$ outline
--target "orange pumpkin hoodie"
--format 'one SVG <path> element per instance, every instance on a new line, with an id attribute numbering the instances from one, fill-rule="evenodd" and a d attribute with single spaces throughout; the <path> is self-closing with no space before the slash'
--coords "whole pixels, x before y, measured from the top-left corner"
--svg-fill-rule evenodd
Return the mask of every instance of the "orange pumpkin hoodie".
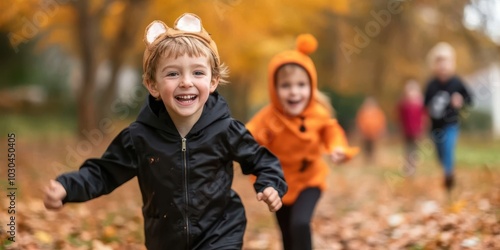
<path id="1" fill-rule="evenodd" d="M 325 153 L 330 153 L 337 147 L 342 147 L 345 151 L 347 160 L 357 153 L 358 148 L 349 148 L 344 131 L 335 119 L 331 118 L 331 112 L 317 100 L 318 91 L 317 86 L 317 74 L 314 64 L 308 54 L 316 51 L 317 41 L 311 34 L 304 34 L 297 38 L 297 49 L 283 52 L 273 57 L 268 65 L 268 88 L 271 103 L 258 112 L 246 125 L 259 144 L 263 145 L 280 159 L 286 180 L 289 186 L 288 193 L 281 199 L 285 205 L 293 204 L 302 190 L 309 187 L 317 187 L 324 191 L 326 187 L 326 178 L 330 168 L 321 156 Z M 292 117 L 285 114 L 278 98 L 275 86 L 275 78 L 277 70 L 285 64 L 296 64 L 302 66 L 308 73 L 311 85 L 311 97 L 309 103 L 299 116 Z"/>

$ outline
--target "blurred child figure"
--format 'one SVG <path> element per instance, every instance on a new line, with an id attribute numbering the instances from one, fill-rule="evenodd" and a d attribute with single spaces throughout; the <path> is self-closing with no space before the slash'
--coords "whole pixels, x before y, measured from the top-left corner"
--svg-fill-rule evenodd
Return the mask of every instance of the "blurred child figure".
<path id="1" fill-rule="evenodd" d="M 372 162 L 374 159 L 376 144 L 386 130 L 386 119 L 384 114 L 374 97 L 367 97 L 362 104 L 357 113 L 356 118 L 356 125 L 360 132 L 362 137 L 363 143 L 363 149 L 365 157 L 366 162 Z"/>
<path id="2" fill-rule="evenodd" d="M 444 186 L 449 192 L 453 187 L 455 182 L 454 175 L 454 155 L 456 143 L 459 131 L 459 111 L 466 105 L 470 105 L 472 101 L 471 96 L 461 80 L 455 73 L 455 64 L 456 60 L 454 48 L 449 44 L 444 42 L 440 42 L 431 49 L 428 55 L 428 62 L 433 74 L 432 78 L 429 82 L 425 91 L 425 105 L 431 120 L 431 136 L 435 144 L 440 162 L 444 170 Z"/>
<path id="3" fill-rule="evenodd" d="M 316 50 L 317 42 L 311 34 L 303 34 L 298 37 L 296 50 L 285 51 L 274 56 L 271 60 L 268 67 L 268 87 L 271 103 L 258 112 L 247 125 L 249 129 L 259 143 L 267 148 L 280 159 L 289 189 L 287 194 L 283 198 L 283 206 L 276 214 L 277 220 L 281 230 L 284 250 L 297 249 L 303 250 L 312 249 L 312 244 L 310 224 L 313 213 L 322 191 L 326 188 L 326 179 L 329 169 L 327 164 L 322 157 L 324 153 L 328 154 L 333 162 L 337 163 L 348 160 L 356 153 L 356 149 L 349 148 L 344 132 L 336 120 L 331 118 L 333 109 L 327 97 L 317 90 L 317 75 L 314 63 L 308 55 Z"/>
<path id="4" fill-rule="evenodd" d="M 404 173 L 408 176 L 413 175 L 416 169 L 417 160 L 415 152 L 417 149 L 417 141 L 421 135 L 423 130 L 423 123 L 425 112 L 425 108 L 420 86 L 416 80 L 407 81 L 401 98 L 398 104 L 398 116 L 405 142 L 405 160 Z"/>
<path id="5" fill-rule="evenodd" d="M 224 83 L 228 68 L 220 62 L 216 45 L 202 26 L 199 18 L 192 14 L 183 14 L 175 23 L 174 28 L 170 28 L 160 21 L 154 21 L 146 29 L 144 40 L 146 44 L 143 63 L 144 83 L 150 94 L 136 121 L 122 131 L 114 140 L 101 158 L 86 160 L 78 171 L 64 174 L 51 182 L 45 193 L 44 205 L 49 209 L 60 209 L 64 203 L 87 201 L 109 193 L 122 184 L 136 176 L 139 184 L 143 200 L 143 210 L 145 233 L 145 244 L 148 249 L 241 249 L 246 223 L 244 208 L 239 197 L 231 188 L 233 177 L 233 161 L 239 162 L 244 173 L 258 176 L 254 186 L 258 199 L 267 203 L 269 210 L 274 212 L 281 207 L 281 199 L 287 188 L 278 159 L 255 141 L 243 124 L 231 118 L 226 101 L 216 91 L 219 82 Z"/>

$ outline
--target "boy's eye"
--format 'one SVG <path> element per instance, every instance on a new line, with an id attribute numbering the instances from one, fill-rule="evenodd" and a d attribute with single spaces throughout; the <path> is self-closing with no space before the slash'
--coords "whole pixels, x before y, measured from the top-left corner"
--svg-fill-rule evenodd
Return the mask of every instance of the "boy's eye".
<path id="1" fill-rule="evenodd" d="M 200 76 L 201 75 L 205 75 L 205 72 L 201 71 L 196 71 L 195 70 L 194 75 Z"/>
<path id="2" fill-rule="evenodd" d="M 178 76 L 179 75 L 178 72 L 168 72 L 166 76 L 171 77 Z"/>

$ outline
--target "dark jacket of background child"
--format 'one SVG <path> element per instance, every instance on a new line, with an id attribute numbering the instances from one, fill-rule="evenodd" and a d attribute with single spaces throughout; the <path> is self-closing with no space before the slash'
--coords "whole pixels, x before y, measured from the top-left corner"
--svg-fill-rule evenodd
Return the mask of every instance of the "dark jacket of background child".
<path id="1" fill-rule="evenodd" d="M 461 79 L 456 76 L 451 78 L 446 83 L 441 83 L 437 78 L 430 81 L 425 92 L 425 105 L 428 109 L 428 113 L 431 118 L 432 124 L 432 129 L 439 129 L 449 125 L 458 123 L 459 110 L 456 109 L 451 106 L 451 97 L 453 93 L 458 92 L 463 98 L 465 105 L 470 105 L 472 101 L 470 94 L 462 82 Z"/>
<path id="2" fill-rule="evenodd" d="M 258 177 L 254 187 L 257 193 L 270 186 L 275 188 L 281 197 L 286 193 L 287 189 L 278 159 L 266 149 L 258 145 L 243 124 L 231 118 L 228 107 L 222 96 L 216 92 L 210 95 L 199 120 L 185 138 L 181 138 L 162 103 L 149 96 L 148 105 L 144 106 L 137 120 L 117 136 L 100 159 L 89 159 L 81 166 L 80 171 L 61 175 L 57 179 L 69 192 L 63 202 L 83 202 L 111 192 L 117 187 L 137 175 L 143 199 L 143 209 L 146 245 L 147 249 L 221 249 L 228 245 L 241 245 L 246 224 L 245 212 L 239 196 L 231 189 L 233 177 L 233 160 L 239 162 L 244 174 L 254 174 Z"/>

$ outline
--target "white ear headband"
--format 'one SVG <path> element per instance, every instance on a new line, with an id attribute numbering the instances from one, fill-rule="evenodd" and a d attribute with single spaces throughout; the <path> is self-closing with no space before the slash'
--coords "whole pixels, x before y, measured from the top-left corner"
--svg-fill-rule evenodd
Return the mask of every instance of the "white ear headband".
<path id="1" fill-rule="evenodd" d="M 153 43 L 159 36 L 167 31 L 167 28 L 165 24 L 159 21 L 154 21 L 147 27 L 149 27 L 146 32 L 146 42 L 149 44 Z"/>
<path id="2" fill-rule="evenodd" d="M 196 38 L 208 46 L 214 54 L 216 63 L 220 66 L 220 60 L 216 44 L 211 38 L 209 33 L 204 29 L 200 18 L 194 14 L 189 13 L 185 13 L 176 20 L 173 28 L 171 28 L 161 21 L 157 20 L 154 21 L 147 26 L 144 37 L 144 41 L 146 44 L 146 49 L 144 55 L 143 64 L 144 70 L 146 67 L 147 61 L 152 51 L 155 47 L 155 45 L 164 39 L 170 37 L 175 37 L 186 36 Z"/>
<path id="3" fill-rule="evenodd" d="M 206 40 L 211 40 L 208 34 L 203 34 L 203 29 L 200 18 L 193 14 L 187 13 L 184 14 L 176 20 L 173 30 L 178 32 L 170 32 L 172 36 L 177 36 L 181 34 L 193 33 L 194 34 L 198 33 L 200 37 Z M 167 33 L 170 28 L 164 23 L 155 19 L 146 29 L 145 42 L 150 45 L 159 37 L 163 34 Z"/>

